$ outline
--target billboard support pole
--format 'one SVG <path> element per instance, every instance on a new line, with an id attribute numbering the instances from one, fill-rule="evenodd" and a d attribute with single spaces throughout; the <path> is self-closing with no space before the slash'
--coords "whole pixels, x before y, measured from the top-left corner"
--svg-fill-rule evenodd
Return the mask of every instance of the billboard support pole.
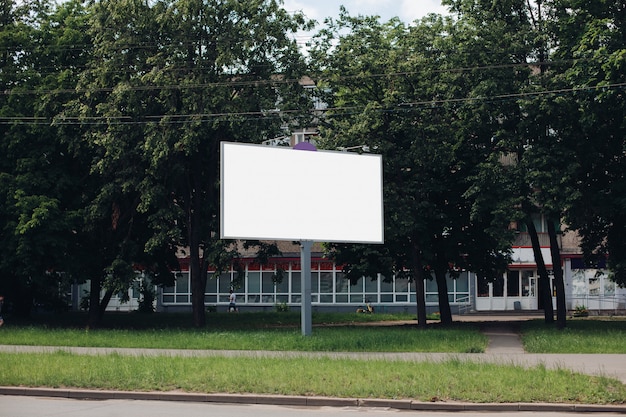
<path id="1" fill-rule="evenodd" d="M 300 245 L 301 249 L 301 318 L 302 336 L 310 336 L 312 333 L 312 318 L 311 295 L 311 250 L 313 242 L 309 240 L 302 240 Z"/>

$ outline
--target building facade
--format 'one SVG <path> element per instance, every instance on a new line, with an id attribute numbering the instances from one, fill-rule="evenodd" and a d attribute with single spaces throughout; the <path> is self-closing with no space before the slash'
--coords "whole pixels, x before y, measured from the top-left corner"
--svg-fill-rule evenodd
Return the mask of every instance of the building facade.
<path id="1" fill-rule="evenodd" d="M 266 266 L 259 264 L 251 253 L 236 261 L 244 269 L 241 277 L 234 266 L 227 272 L 218 273 L 209 269 L 204 302 L 209 310 L 227 311 L 230 288 L 234 289 L 240 311 L 273 310 L 279 306 L 299 311 L 301 299 L 301 263 L 297 245 L 280 241 L 283 256 L 271 259 Z M 527 233 L 520 232 L 513 247 L 512 262 L 505 274 L 492 281 L 483 280 L 470 271 L 462 271 L 457 278 L 448 278 L 448 299 L 454 314 L 462 314 L 472 311 L 534 311 L 543 309 L 545 302 L 551 302 L 556 307 L 555 286 L 551 283 L 553 297 L 549 300 L 541 300 L 537 269 Z M 405 278 L 392 277 L 388 279 L 380 274 L 374 277 L 364 277 L 352 285 L 346 277 L 340 266 L 322 256 L 321 249 L 314 246 L 311 263 L 312 287 L 312 304 L 314 311 L 354 311 L 368 303 L 381 312 L 415 312 L 416 298 L 415 283 Z M 617 286 L 605 268 L 586 268 L 578 249 L 576 237 L 566 233 L 561 235 L 561 261 L 564 274 L 567 309 L 572 310 L 583 306 L 593 314 L 624 314 L 626 310 L 626 290 Z M 181 270 L 177 272 L 175 285 L 156 289 L 155 310 L 167 312 L 191 311 L 191 287 L 188 259 L 180 258 Z M 127 311 L 137 309 L 140 292 L 137 285 L 129 290 L 130 302 L 122 303 L 119 297 L 113 297 L 108 307 L 109 311 Z M 438 312 L 438 297 L 436 280 L 425 281 L 427 311 Z M 552 269 L 547 233 L 539 232 L 543 255 L 548 269 Z"/>

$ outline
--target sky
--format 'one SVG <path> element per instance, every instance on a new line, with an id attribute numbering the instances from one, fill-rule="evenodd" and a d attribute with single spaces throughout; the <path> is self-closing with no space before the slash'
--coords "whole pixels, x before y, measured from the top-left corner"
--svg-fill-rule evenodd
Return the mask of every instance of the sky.
<path id="1" fill-rule="evenodd" d="M 447 9 L 440 5 L 440 0 L 284 0 L 284 8 L 289 11 L 302 11 L 308 18 L 315 19 L 320 26 L 326 17 L 337 17 L 340 9 L 340 5 L 344 5 L 351 15 L 380 15 L 382 23 L 394 17 L 399 17 L 404 23 L 409 23 L 430 13 L 447 14 Z"/>

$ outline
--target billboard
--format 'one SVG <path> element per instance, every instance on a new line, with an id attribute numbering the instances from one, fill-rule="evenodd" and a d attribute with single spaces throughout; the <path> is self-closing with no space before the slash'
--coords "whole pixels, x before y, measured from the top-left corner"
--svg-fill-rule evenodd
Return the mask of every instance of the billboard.
<path id="1" fill-rule="evenodd" d="M 310 151 L 287 148 L 221 142 L 221 238 L 246 239 L 333 242 L 383 243 L 382 157 L 378 155 L 328 151 Z"/>

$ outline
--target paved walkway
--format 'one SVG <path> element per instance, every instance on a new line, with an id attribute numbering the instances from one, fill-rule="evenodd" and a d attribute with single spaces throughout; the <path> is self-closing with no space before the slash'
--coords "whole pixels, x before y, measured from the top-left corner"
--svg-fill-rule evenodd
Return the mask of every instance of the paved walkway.
<path id="1" fill-rule="evenodd" d="M 432 362 L 442 362 L 450 359 L 527 367 L 544 366 L 549 369 L 567 369 L 585 374 L 612 377 L 626 384 L 626 354 L 533 354 L 525 353 L 517 330 L 521 321 L 538 317 L 507 317 L 501 318 L 473 316 L 474 317 L 454 317 L 459 321 L 474 321 L 480 323 L 481 329 L 490 338 L 486 353 L 414 353 L 326 352 L 211 350 L 137 349 L 121 348 L 98 348 L 0 345 L 0 352 L 16 353 L 21 352 L 43 352 L 47 353 L 62 351 L 84 355 L 105 355 L 113 353 L 132 356 L 241 357 L 300 358 L 315 357 L 350 358 L 363 360 L 374 359 L 399 361 Z M 132 394 L 99 392 L 76 390 L 27 389 L 18 387 L 0 387 L 0 394 L 13 395 L 69 396 L 71 398 L 85 398 L 94 397 L 121 398 Z M 532 405 L 535 411 L 552 411 L 566 409 L 573 411 L 607 411 L 626 413 L 626 406 L 596 406 L 556 404 Z M 217 401 L 228 402 L 241 402 L 291 404 L 289 398 L 260 396 L 232 396 L 217 394 Z M 480 409 L 513 411 L 530 409 L 519 404 L 482 404 Z M 402 404 L 384 400 L 358 400 L 359 404 L 365 403 L 395 408 L 406 408 Z M 461 408 L 451 404 L 432 403 L 428 409 L 448 409 L 462 410 L 475 409 L 476 405 L 465 405 Z M 178 400 L 199 401 L 197 394 L 178 394 Z M 338 399 L 319 399 L 315 404 L 322 403 L 328 405 L 345 403 Z M 169 399 L 167 394 L 159 393 L 152 393 L 162 399 Z M 135 398 L 146 397 L 150 393 L 136 393 Z M 412 402 L 409 408 L 417 409 Z"/>

